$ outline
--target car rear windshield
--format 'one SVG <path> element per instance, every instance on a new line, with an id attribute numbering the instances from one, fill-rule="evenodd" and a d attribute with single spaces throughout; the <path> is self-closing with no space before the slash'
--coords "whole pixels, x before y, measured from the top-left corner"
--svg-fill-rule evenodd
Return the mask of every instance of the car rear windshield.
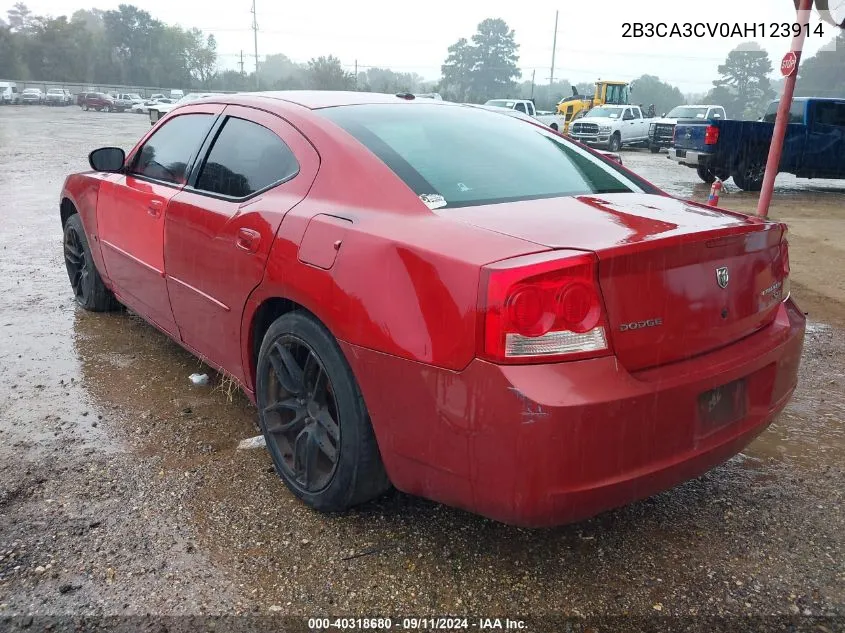
<path id="1" fill-rule="evenodd" d="M 347 131 L 377 156 L 424 201 L 439 200 L 437 206 L 460 207 L 533 199 L 602 193 L 656 191 L 644 182 L 637 182 L 610 163 L 534 124 L 505 115 L 477 108 L 419 103 L 400 105 L 378 104 L 341 106 L 317 111 Z"/>

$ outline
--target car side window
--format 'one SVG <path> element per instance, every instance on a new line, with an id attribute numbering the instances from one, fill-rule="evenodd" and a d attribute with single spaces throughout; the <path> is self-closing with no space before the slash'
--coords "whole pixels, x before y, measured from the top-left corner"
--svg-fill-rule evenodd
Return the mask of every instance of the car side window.
<path id="1" fill-rule="evenodd" d="M 816 105 L 816 119 L 819 124 L 840 127 L 845 127 L 845 102 L 818 102 Z"/>
<path id="2" fill-rule="evenodd" d="M 161 181 L 180 185 L 186 183 L 188 163 L 194 152 L 203 142 L 212 124 L 214 118 L 212 114 L 197 113 L 177 116 L 166 123 L 149 138 L 138 153 L 131 171 L 134 174 Z"/>
<path id="3" fill-rule="evenodd" d="M 223 126 L 213 144 L 195 185 L 196 189 L 233 198 L 243 198 L 276 184 L 290 179 L 299 172 L 299 165 L 291 149 L 272 131 L 256 123 L 235 117 L 229 117 Z"/>
<path id="4" fill-rule="evenodd" d="M 517 111 L 524 113 L 526 113 L 526 108 L 525 104 L 521 103 L 516 103 L 514 109 Z"/>

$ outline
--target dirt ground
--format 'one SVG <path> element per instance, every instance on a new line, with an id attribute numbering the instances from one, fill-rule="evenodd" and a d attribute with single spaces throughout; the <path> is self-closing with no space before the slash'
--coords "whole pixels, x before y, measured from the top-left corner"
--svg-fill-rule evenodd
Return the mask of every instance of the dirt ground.
<path id="1" fill-rule="evenodd" d="M 845 182 L 808 182 L 780 176 L 771 216 L 789 222 L 794 295 L 810 320 L 799 388 L 789 407 L 746 452 L 701 478 L 647 500 L 576 525 L 541 531 L 521 530 L 395 492 L 340 517 L 308 511 L 277 479 L 265 450 L 237 450 L 239 441 L 257 435 L 256 413 L 241 394 L 227 391 L 217 375 L 137 317 L 127 314 L 89 314 L 75 307 L 62 260 L 58 197 L 65 174 L 87 168 L 87 152 L 103 144 L 129 148 L 149 125 L 143 115 L 83 113 L 78 108 L 0 108 L 0 196 L 5 206 L 0 231 L 0 613 L 0 629 L 37 628 L 41 616 L 237 615 L 300 616 L 468 616 L 533 618 L 533 630 L 565 630 L 544 616 L 628 616 L 662 628 L 718 616 L 735 631 L 748 624 L 779 631 L 788 621 L 829 631 L 845 629 L 845 525 L 843 476 L 845 392 Z M 657 154 L 622 152 L 625 163 L 671 193 L 703 202 L 709 189 L 690 171 Z M 728 183 L 722 206 L 751 212 L 757 200 Z M 187 375 L 198 371 L 212 374 L 210 387 L 191 386 Z M 602 630 L 627 630 L 635 620 L 623 619 Z"/>

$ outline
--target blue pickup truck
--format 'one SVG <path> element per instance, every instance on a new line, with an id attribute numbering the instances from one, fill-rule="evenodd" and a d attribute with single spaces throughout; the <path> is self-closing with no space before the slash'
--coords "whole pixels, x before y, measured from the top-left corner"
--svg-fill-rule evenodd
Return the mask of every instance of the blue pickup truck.
<path id="1" fill-rule="evenodd" d="M 778 101 L 771 103 L 761 121 L 716 120 L 703 122 L 681 121 L 675 127 L 674 146 L 669 153 L 669 158 L 695 169 L 704 182 L 711 183 L 717 178 L 724 180 L 731 176 L 739 188 L 748 191 L 757 191 L 761 189 L 778 106 Z M 791 107 L 779 171 L 806 178 L 845 179 L 845 99 L 795 98 Z"/>

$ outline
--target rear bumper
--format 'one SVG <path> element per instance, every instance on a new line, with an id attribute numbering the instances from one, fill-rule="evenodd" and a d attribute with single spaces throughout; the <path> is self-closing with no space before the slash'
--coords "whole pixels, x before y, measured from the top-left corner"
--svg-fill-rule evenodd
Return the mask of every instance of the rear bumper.
<path id="1" fill-rule="evenodd" d="M 532 527 L 547 526 L 576 521 L 651 495 L 695 477 L 735 455 L 764 430 L 786 404 L 795 387 L 802 348 L 805 320 L 792 301 L 782 304 L 774 324 L 730 346 L 696 358 L 636 374 L 629 373 L 612 357 L 577 362 L 526 366 L 499 366 L 475 359 L 462 373 L 442 370 L 342 343 L 365 397 L 388 474 L 396 488 L 508 523 Z M 747 413 L 742 419 L 718 428 L 704 428 L 698 412 L 699 394 L 739 379 L 745 379 L 748 387 Z"/>
<path id="2" fill-rule="evenodd" d="M 708 164 L 711 158 L 710 154 L 687 150 L 680 150 L 676 148 L 669 149 L 668 157 L 673 160 L 681 164 L 694 167 L 703 166 Z"/>

